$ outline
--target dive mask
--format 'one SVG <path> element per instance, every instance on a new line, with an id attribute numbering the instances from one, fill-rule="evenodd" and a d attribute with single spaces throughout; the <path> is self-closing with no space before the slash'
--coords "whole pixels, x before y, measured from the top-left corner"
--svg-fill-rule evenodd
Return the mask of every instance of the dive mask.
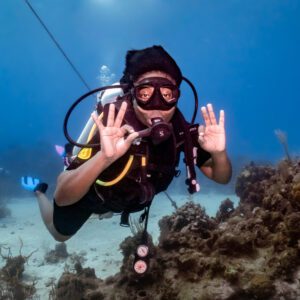
<path id="1" fill-rule="evenodd" d="M 168 110 L 173 107 L 177 104 L 180 93 L 180 89 L 169 80 L 165 78 L 159 77 L 150 77 L 141 81 L 137 84 L 131 89 L 131 93 L 133 97 L 137 102 L 140 107 L 146 110 Z"/>

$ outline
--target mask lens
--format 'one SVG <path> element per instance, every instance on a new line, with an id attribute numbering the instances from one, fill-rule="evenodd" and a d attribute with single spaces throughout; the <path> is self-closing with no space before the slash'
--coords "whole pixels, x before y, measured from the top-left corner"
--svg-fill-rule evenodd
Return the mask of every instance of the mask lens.
<path id="1" fill-rule="evenodd" d="M 150 86 L 140 86 L 135 88 L 135 95 L 137 99 L 143 102 L 147 102 L 151 97 L 152 96 L 154 91 L 154 87 Z"/>
<path id="2" fill-rule="evenodd" d="M 173 102 L 177 100 L 178 96 L 178 90 L 171 87 L 160 87 L 160 92 L 164 100 L 169 103 L 169 102 Z"/>

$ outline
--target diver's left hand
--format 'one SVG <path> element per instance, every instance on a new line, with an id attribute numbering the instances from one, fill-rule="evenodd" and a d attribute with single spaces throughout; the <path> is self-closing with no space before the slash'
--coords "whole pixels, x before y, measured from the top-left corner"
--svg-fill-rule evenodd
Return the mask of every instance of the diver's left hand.
<path id="1" fill-rule="evenodd" d="M 40 182 L 41 181 L 37 178 L 36 178 L 29 176 L 25 176 L 21 177 L 21 184 L 22 186 L 25 190 L 33 192 L 37 186 Z"/>
<path id="2" fill-rule="evenodd" d="M 210 153 L 218 153 L 224 151 L 226 146 L 225 130 L 224 126 L 225 120 L 225 114 L 223 110 L 220 110 L 219 122 L 218 124 L 214 113 L 212 104 L 207 104 L 207 106 L 201 107 L 201 111 L 205 122 L 205 126 L 200 125 L 198 129 L 198 141 L 201 147 L 205 150 Z"/>

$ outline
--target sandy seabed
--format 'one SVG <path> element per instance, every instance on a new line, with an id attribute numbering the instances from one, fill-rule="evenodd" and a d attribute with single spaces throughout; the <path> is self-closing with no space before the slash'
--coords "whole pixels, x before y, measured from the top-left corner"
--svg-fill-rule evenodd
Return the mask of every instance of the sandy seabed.
<path id="1" fill-rule="evenodd" d="M 67 250 L 70 255 L 67 259 L 61 260 L 57 263 L 51 264 L 46 262 L 45 256 L 49 251 L 54 250 L 58 243 L 51 236 L 46 229 L 41 219 L 37 203 L 34 197 L 11 199 L 7 205 L 11 212 L 11 216 L 0 220 L 0 245 L 2 249 L 2 255 L 7 255 L 10 248 L 10 255 L 15 256 L 19 255 L 21 250 L 22 256 L 27 256 L 32 253 L 25 267 L 22 280 L 26 283 L 30 283 L 35 281 L 36 292 L 35 299 L 48 299 L 52 284 L 55 284 L 65 269 L 72 269 L 74 264 L 71 258 L 77 255 L 82 259 L 84 267 L 91 267 L 95 269 L 97 277 L 104 279 L 109 276 L 118 272 L 123 258 L 118 246 L 127 236 L 132 235 L 130 228 L 123 227 L 119 226 L 120 216 L 116 215 L 109 219 L 105 219 L 99 220 L 96 215 L 91 217 L 78 232 L 76 235 L 66 242 Z M 208 194 L 199 194 L 192 196 L 176 194 L 177 195 L 169 194 L 179 207 L 186 202 L 192 200 L 204 206 L 208 215 L 213 216 L 224 199 L 229 198 L 237 205 L 238 199 L 235 195 L 219 194 L 212 193 Z M 163 216 L 171 214 L 174 210 L 165 194 L 163 193 L 157 195 L 151 207 L 148 228 L 149 233 L 151 234 L 155 243 L 157 243 L 159 235 L 159 229 L 158 222 Z M 6 262 L 4 258 L 0 257 L 0 269 L 4 266 Z M 131 216 L 137 220 L 141 213 L 136 213 Z"/>

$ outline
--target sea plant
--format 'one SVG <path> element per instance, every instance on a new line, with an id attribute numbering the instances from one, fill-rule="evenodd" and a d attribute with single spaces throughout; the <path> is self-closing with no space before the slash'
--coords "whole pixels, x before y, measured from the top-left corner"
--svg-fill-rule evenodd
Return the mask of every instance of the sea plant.
<path id="1" fill-rule="evenodd" d="M 279 141 L 283 146 L 286 157 L 288 162 L 290 163 L 292 162 L 291 157 L 289 153 L 287 139 L 287 134 L 283 131 L 280 129 L 275 129 L 274 132 Z"/>

